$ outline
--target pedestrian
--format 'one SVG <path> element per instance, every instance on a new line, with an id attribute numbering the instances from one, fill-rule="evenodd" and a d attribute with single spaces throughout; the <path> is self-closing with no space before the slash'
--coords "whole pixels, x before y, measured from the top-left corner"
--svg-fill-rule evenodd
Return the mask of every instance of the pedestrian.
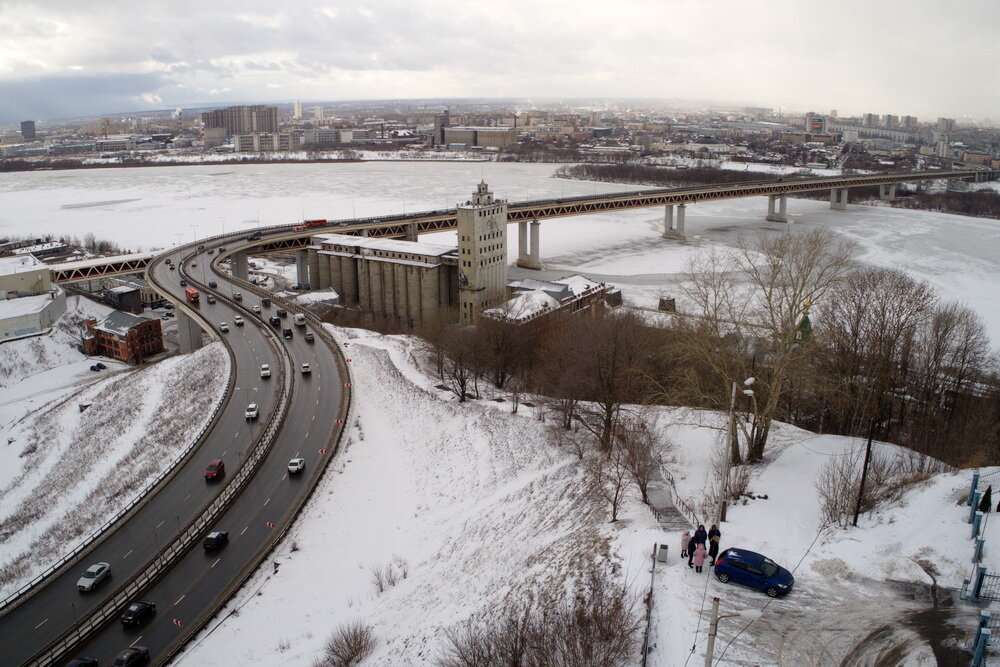
<path id="1" fill-rule="evenodd" d="M 681 537 L 681 558 L 685 558 L 688 557 L 688 545 L 691 539 L 690 531 L 685 530 Z"/>
<path id="2" fill-rule="evenodd" d="M 697 544 L 701 544 L 705 545 L 707 541 L 707 533 L 703 524 L 699 524 L 697 529 L 694 534 L 694 540 Z"/>
<path id="3" fill-rule="evenodd" d="M 704 561 L 706 557 L 706 551 L 704 543 L 698 543 L 695 549 L 694 556 L 694 562 L 696 573 L 702 573 Z"/>
<path id="4" fill-rule="evenodd" d="M 708 532 L 709 546 L 709 567 L 713 566 L 718 555 L 721 536 L 721 532 L 715 524 L 713 524 Z"/>
<path id="5" fill-rule="evenodd" d="M 687 547 L 688 562 L 689 568 L 693 566 L 693 561 L 695 549 L 697 545 L 695 541 L 695 537 L 692 536 L 689 541 Z"/>

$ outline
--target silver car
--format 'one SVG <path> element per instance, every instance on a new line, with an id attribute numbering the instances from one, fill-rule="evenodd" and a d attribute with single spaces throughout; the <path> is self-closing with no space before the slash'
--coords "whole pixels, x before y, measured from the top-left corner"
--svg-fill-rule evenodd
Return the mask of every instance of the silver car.
<path id="1" fill-rule="evenodd" d="M 110 575 L 110 567 L 109 563 L 101 562 L 92 565 L 87 569 L 77 583 L 78 590 L 82 592 L 88 592 L 93 590 L 95 586 Z"/>

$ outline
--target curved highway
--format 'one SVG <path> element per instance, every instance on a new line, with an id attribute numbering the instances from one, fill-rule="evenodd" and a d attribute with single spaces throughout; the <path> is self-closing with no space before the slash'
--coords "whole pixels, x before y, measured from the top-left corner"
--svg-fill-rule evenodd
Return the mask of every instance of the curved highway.
<path id="1" fill-rule="evenodd" d="M 343 425 L 336 423 L 346 394 L 336 353 L 316 330 L 314 344 L 304 341 L 305 328 L 293 325 L 291 312 L 281 325 L 293 330 L 293 339 L 285 340 L 266 320 L 279 306 L 271 305 L 256 316 L 249 312 L 261 297 L 237 285 L 228 274 L 214 270 L 208 250 L 234 240 L 225 238 L 188 257 L 194 248 L 181 248 L 165 255 L 178 269 L 172 271 L 164 260 L 151 265 L 152 278 L 169 292 L 173 301 L 184 302 L 182 278 L 202 292 L 202 302 L 196 307 L 230 349 L 234 359 L 235 380 L 231 397 L 208 436 L 141 508 L 109 534 L 75 565 L 49 579 L 24 601 L 0 618 L 0 665 L 26 663 L 53 640 L 107 601 L 119 586 L 139 572 L 190 522 L 198 516 L 233 476 L 277 406 L 283 355 L 290 357 L 291 405 L 270 452 L 249 484 L 227 509 L 212 530 L 228 530 L 231 543 L 217 552 L 205 553 L 198 544 L 139 597 L 157 604 L 157 616 L 135 631 L 125 631 L 117 620 L 107 624 L 82 646 L 75 647 L 62 662 L 78 656 L 96 657 L 102 665 L 110 664 L 123 649 L 135 643 L 149 648 L 154 664 L 162 662 L 186 640 L 244 580 L 272 545 L 276 532 L 287 526 L 319 478 Z M 74 584 L 90 562 L 110 562 L 113 576 L 90 594 L 78 593 Z M 206 482 L 203 474 L 207 462 L 222 457 L 228 474 L 218 483 Z M 292 477 L 287 474 L 288 459 L 301 456 L 306 460 L 305 471 Z M 261 410 L 257 422 L 246 422 L 244 413 L 249 402 L 256 402 Z M 213 305 L 206 300 L 208 280 L 217 281 L 219 298 Z M 245 310 L 229 300 L 234 292 L 242 292 Z M 269 379 L 260 378 L 260 364 L 269 364 L 273 374 Z M 300 374 L 301 363 L 311 364 L 311 375 Z M 234 326 L 235 315 L 242 315 L 245 326 Z M 228 322 L 228 332 L 220 332 L 220 322 Z"/>

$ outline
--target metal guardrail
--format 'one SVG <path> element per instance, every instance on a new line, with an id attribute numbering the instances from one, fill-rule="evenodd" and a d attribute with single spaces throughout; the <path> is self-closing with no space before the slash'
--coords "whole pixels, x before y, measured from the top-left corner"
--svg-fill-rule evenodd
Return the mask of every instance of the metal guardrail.
<path id="1" fill-rule="evenodd" d="M 172 542 L 165 547 L 148 563 L 146 567 L 127 582 L 107 601 L 91 614 L 58 637 L 25 664 L 32 667 L 47 665 L 56 661 L 76 645 L 117 615 L 137 594 L 172 566 L 179 557 L 183 556 L 209 526 L 224 512 L 253 476 L 271 447 L 279 428 L 283 425 L 291 394 L 291 361 L 286 352 L 269 337 L 269 341 L 283 361 L 280 374 L 281 388 L 277 409 L 272 415 L 253 450 L 248 453 L 246 463 L 240 467 L 234 478 L 210 504 L 202 514 L 191 521 Z M 250 310 L 238 305 L 249 314 Z"/>
<path id="2" fill-rule="evenodd" d="M 124 507 L 51 566 L 9 595 L 0 602 L 0 615 L 8 613 L 14 608 L 13 603 L 26 599 L 34 587 L 53 574 L 76 561 L 102 538 L 109 529 L 142 505 L 151 497 L 153 490 L 174 473 L 181 463 L 197 448 L 212 429 L 222 411 L 228 404 L 235 382 L 235 359 L 231 350 L 226 347 L 230 360 L 225 393 L 215 406 L 209 419 L 188 447 L 183 451 L 151 482 L 129 501 Z"/>
<path id="3" fill-rule="evenodd" d="M 676 484 L 672 474 L 665 467 L 661 465 L 660 470 L 675 509 L 684 516 L 693 527 L 706 522 L 698 517 L 698 513 L 680 497 L 676 489 Z"/>

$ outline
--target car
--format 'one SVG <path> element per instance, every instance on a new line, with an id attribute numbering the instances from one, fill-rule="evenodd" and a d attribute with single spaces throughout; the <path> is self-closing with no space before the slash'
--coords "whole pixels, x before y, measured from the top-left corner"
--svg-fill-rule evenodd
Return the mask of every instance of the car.
<path id="1" fill-rule="evenodd" d="M 239 292 L 234 292 L 233 295 L 233 299 L 238 302 L 242 301 L 242 294 Z"/>
<path id="2" fill-rule="evenodd" d="M 172 259 L 170 258 L 166 258 L 164 261 L 165 263 L 169 265 L 172 263 Z"/>
<path id="3" fill-rule="evenodd" d="M 305 465 L 305 458 L 294 458 L 289 461 L 288 468 L 288 472 L 291 474 L 296 474 L 303 470 Z"/>
<path id="4" fill-rule="evenodd" d="M 291 328 L 284 328 L 282 332 L 283 337 L 287 339 L 291 339 L 293 337 L 293 333 Z"/>
<path id="5" fill-rule="evenodd" d="M 311 374 L 311 368 L 309 363 L 302 363 L 301 366 L 301 373 L 305 375 L 306 374 Z"/>
<path id="6" fill-rule="evenodd" d="M 103 370 L 107 368 L 108 367 L 104 364 L 100 362 L 99 362 L 94 365 L 96 365 L 98 369 Z"/>
<path id="7" fill-rule="evenodd" d="M 294 322 L 296 326 L 304 327 L 306 323 L 305 315 L 301 313 L 296 313 L 294 316 Z"/>
<path id="8" fill-rule="evenodd" d="M 218 248 L 218 252 L 221 253 L 225 251 L 227 249 L 223 246 Z"/>
<path id="9" fill-rule="evenodd" d="M 261 299 L 261 306 L 265 308 L 266 308 L 270 307 L 271 303 L 269 298 L 265 297 L 264 297 L 262 298 Z"/>
<path id="10" fill-rule="evenodd" d="M 101 369 L 96 365 L 91 365 L 89 368 L 89 370 L 99 372 Z"/>
<path id="11" fill-rule="evenodd" d="M 259 305 L 254 304 L 252 307 L 252 311 L 256 314 L 260 314 L 261 313 L 261 309 Z"/>
<path id="12" fill-rule="evenodd" d="M 208 296 L 207 294 L 207 299 L 208 303 L 213 304 L 211 303 L 216 303 L 216 299 L 213 295 L 209 294 Z"/>
<path id="13" fill-rule="evenodd" d="M 207 551 L 222 548 L 228 543 L 228 531 L 213 531 L 207 535 L 203 542 L 203 548 Z"/>
<path id="14" fill-rule="evenodd" d="M 190 266 L 193 268 L 197 267 L 197 263 L 193 262 L 191 262 Z"/>
<path id="15" fill-rule="evenodd" d="M 77 587 L 80 592 L 90 592 L 102 581 L 110 575 L 111 571 L 109 563 L 105 562 L 99 562 L 90 566 L 77 581 Z"/>
<path id="16" fill-rule="evenodd" d="M 269 319 L 270 324 L 271 324 L 276 327 L 280 327 L 281 322 L 279 317 L 275 316 L 271 316 Z"/>
<path id="17" fill-rule="evenodd" d="M 225 322 L 221 322 L 220 325 L 220 330 L 223 332 L 228 332 L 229 330 L 228 324 Z"/>
<path id="18" fill-rule="evenodd" d="M 217 282 L 215 281 L 209 281 L 208 284 L 210 288 L 217 288 Z"/>
<path id="19" fill-rule="evenodd" d="M 186 287 L 187 285 L 187 281 L 183 279 L 181 280 L 180 281 L 180 286 L 182 287 Z"/>
<path id="20" fill-rule="evenodd" d="M 310 343 L 314 342 L 315 337 L 314 336 L 313 332 L 309 331 L 307 331 L 304 335 L 305 340 Z"/>
<path id="21" fill-rule="evenodd" d="M 136 667 L 150 664 L 150 657 L 148 648 L 141 646 L 132 646 L 125 649 L 114 661 L 113 667 Z"/>
<path id="22" fill-rule="evenodd" d="M 714 566 L 716 578 L 723 583 L 736 583 L 763 591 L 770 597 L 780 597 L 790 593 L 794 584 L 794 577 L 790 572 L 762 554 L 739 548 L 728 548 L 719 555 Z"/>
<path id="23" fill-rule="evenodd" d="M 174 271 L 176 267 L 175 266 L 171 264 L 169 267 L 169 270 Z"/>
<path id="24" fill-rule="evenodd" d="M 209 256 L 210 255 L 214 254 L 214 249 L 209 249 L 208 252 Z"/>
<path id="25" fill-rule="evenodd" d="M 164 304 L 163 308 L 167 310 L 174 310 L 175 306 L 174 305 L 170 303 L 165 303 L 167 304 Z"/>
<path id="26" fill-rule="evenodd" d="M 197 250 L 200 251 L 204 250 L 205 247 L 204 244 L 200 244 L 199 246 L 198 244 Z"/>
<path id="27" fill-rule="evenodd" d="M 260 374 L 261 378 L 269 378 L 271 375 L 271 371 L 268 364 L 262 364 L 260 367 Z"/>
<path id="28" fill-rule="evenodd" d="M 88 657 L 81 657 L 75 659 L 68 663 L 67 667 L 99 667 L 99 663 L 96 658 Z"/>
<path id="29" fill-rule="evenodd" d="M 244 325 L 244 321 L 242 317 L 238 315 L 235 315 L 233 319 L 235 325 L 238 326 L 242 326 Z"/>
<path id="30" fill-rule="evenodd" d="M 278 316 L 282 318 L 286 318 L 287 316 L 287 311 L 283 309 L 279 308 L 275 311 Z"/>
<path id="31" fill-rule="evenodd" d="M 134 602 L 128 605 L 121 617 L 121 623 L 126 626 L 134 626 L 139 625 L 153 617 L 156 612 L 156 607 L 154 603 L 144 601 L 139 602 Z"/>
<path id="32" fill-rule="evenodd" d="M 209 462 L 204 472 L 204 476 L 206 480 L 212 480 L 220 478 L 225 475 L 225 466 L 222 459 L 216 459 Z"/>
<path id="33" fill-rule="evenodd" d="M 259 415 L 259 411 L 258 407 L 256 403 L 250 403 L 245 411 L 245 419 L 248 421 L 252 421 L 257 419 Z"/>

